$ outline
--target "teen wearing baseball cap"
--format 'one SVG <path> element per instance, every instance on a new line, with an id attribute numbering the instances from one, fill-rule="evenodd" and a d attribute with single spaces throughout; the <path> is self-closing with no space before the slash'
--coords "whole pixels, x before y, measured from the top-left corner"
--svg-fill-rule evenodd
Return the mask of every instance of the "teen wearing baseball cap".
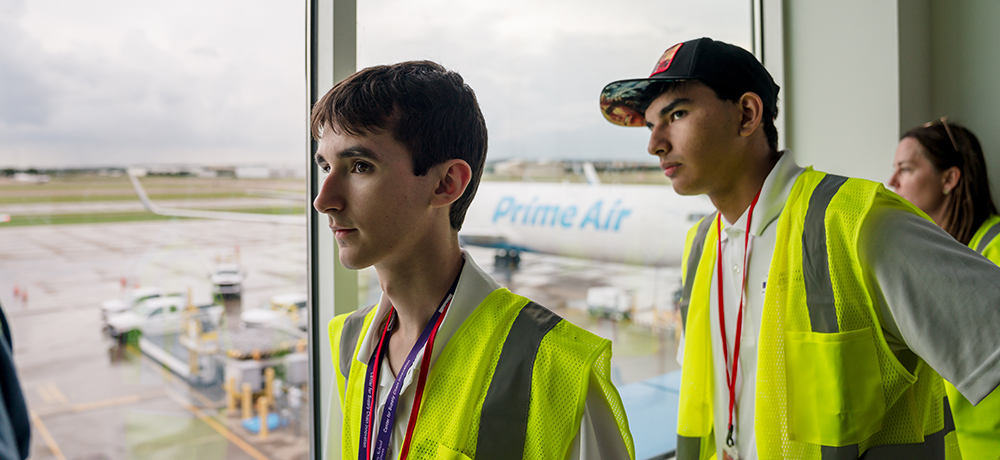
<path id="1" fill-rule="evenodd" d="M 1000 269 L 939 229 L 923 212 L 875 182 L 832 175 L 796 165 L 789 151 L 777 151 L 777 84 L 751 53 L 732 45 L 704 38 L 674 45 L 658 60 L 650 77 L 609 83 L 601 95 L 601 111 L 610 122 L 625 126 L 647 126 L 651 132 L 648 146 L 678 194 L 707 194 L 719 212 L 700 221 L 688 233 L 683 264 L 682 316 L 685 330 L 679 356 L 683 369 L 679 406 L 677 459 L 747 459 L 960 458 L 941 376 L 947 378 L 973 403 L 985 398 L 1000 380 Z"/>

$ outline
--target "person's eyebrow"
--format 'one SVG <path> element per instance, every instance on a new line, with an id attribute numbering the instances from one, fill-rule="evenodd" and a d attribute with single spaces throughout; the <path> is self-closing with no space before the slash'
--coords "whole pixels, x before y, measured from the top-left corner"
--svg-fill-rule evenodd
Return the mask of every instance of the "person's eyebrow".
<path id="1" fill-rule="evenodd" d="M 356 145 L 344 149 L 340 151 L 338 151 L 336 155 L 338 159 L 358 158 L 362 158 L 377 162 L 381 158 L 373 151 L 360 145 Z"/>
<path id="2" fill-rule="evenodd" d="M 359 145 L 355 145 L 344 149 L 336 153 L 336 159 L 361 158 L 367 159 L 374 162 L 378 162 L 380 159 L 376 153 L 370 149 Z M 327 161 L 323 155 L 316 153 L 314 157 L 317 163 L 321 163 Z"/>
<path id="3" fill-rule="evenodd" d="M 676 108 L 679 105 L 692 102 L 687 98 L 679 98 L 674 100 L 662 108 L 657 115 L 657 119 L 661 119 Z M 647 122 L 647 127 L 652 127 L 651 123 Z"/>

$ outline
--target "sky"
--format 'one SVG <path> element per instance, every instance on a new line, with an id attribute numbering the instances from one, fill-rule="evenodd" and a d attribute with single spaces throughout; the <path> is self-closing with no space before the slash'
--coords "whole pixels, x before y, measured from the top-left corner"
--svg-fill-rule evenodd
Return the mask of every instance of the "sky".
<path id="1" fill-rule="evenodd" d="M 0 0 L 0 167 L 51 168 L 176 164 L 225 165 L 259 164 L 302 168 L 308 159 L 305 48 L 306 1 L 274 0 Z M 706 35 L 749 48 L 750 38 L 749 0 L 678 1 L 506 0 L 492 5 L 484 1 L 440 0 L 358 0 L 358 67 L 428 58 L 462 74 L 477 93 L 490 133 L 490 158 L 540 158 L 645 161 L 646 130 L 615 127 L 602 119 L 596 102 L 601 88 L 612 80 L 647 76 L 662 51 L 677 42 Z"/>

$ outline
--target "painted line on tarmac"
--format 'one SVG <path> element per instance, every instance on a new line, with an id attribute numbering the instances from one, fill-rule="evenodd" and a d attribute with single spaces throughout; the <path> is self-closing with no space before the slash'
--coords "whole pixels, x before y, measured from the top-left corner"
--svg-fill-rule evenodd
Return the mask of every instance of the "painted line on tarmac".
<path id="1" fill-rule="evenodd" d="M 39 416 L 48 416 L 69 413 L 76 413 L 109 408 L 119 406 L 138 403 L 150 399 L 162 398 L 166 394 L 161 390 L 151 392 L 134 394 L 119 397 L 81 403 L 44 408 L 37 411 Z"/>
<path id="2" fill-rule="evenodd" d="M 55 403 L 64 404 L 68 403 L 68 398 L 62 393 L 54 382 L 49 381 L 37 388 L 36 390 L 45 403 Z"/>
<path id="3" fill-rule="evenodd" d="M 168 381 L 175 384 L 180 383 L 190 386 L 186 381 L 184 381 L 174 374 L 170 369 L 143 353 L 139 349 L 129 343 L 126 347 L 126 351 L 147 364 L 155 368 L 158 368 L 163 378 Z M 192 390 L 186 394 L 196 399 L 207 409 L 214 410 L 222 407 L 221 403 L 209 399 L 196 390 Z"/>
<path id="4" fill-rule="evenodd" d="M 196 407 L 185 402 L 183 398 L 172 390 L 167 390 L 168 396 L 218 432 L 249 455 L 257 460 L 270 460 L 270 459 L 234 433 Z"/>
<path id="5" fill-rule="evenodd" d="M 47 429 L 39 416 L 31 409 L 30 414 L 34 426 L 39 434 L 43 439 L 55 458 L 58 460 L 66 460 L 66 459 L 58 445 Z"/>

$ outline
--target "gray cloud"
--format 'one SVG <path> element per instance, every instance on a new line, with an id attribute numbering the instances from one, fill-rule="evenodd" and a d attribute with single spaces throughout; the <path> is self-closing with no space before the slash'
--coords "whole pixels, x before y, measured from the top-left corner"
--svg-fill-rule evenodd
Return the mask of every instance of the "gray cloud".
<path id="1" fill-rule="evenodd" d="M 120 0 L 0 0 L 0 166 L 63 166 L 185 162 L 198 163 L 269 163 L 302 164 L 305 149 L 304 20 L 300 4 L 290 11 L 285 2 L 220 0 L 207 3 L 191 0 L 149 4 Z M 661 51 L 679 41 L 706 35 L 747 46 L 749 39 L 749 8 L 745 0 L 701 2 L 624 0 L 612 3 L 595 0 L 509 0 L 495 5 L 460 1 L 433 7 L 406 0 L 359 0 L 359 64 L 368 65 L 429 58 L 460 72 L 477 92 L 491 133 L 491 157 L 645 159 L 646 134 L 640 130 L 620 129 L 604 121 L 597 106 L 598 92 L 609 81 L 646 75 Z"/>
<path id="2" fill-rule="evenodd" d="M 44 124 L 49 117 L 50 106 L 45 99 L 46 87 L 38 77 L 37 63 L 31 57 L 39 52 L 37 46 L 25 37 L 23 31 L 14 20 L 23 12 L 23 2 L 11 0 L 0 0 L 0 129 L 17 126 L 36 126 Z"/>
<path id="3" fill-rule="evenodd" d="M 604 85 L 614 80 L 647 76 L 663 50 L 678 42 L 705 35 L 749 47 L 749 3 L 733 0 L 702 2 L 623 0 L 609 3 L 601 0 L 509 0 L 491 8 L 479 2 L 459 2 L 449 8 L 447 15 L 404 0 L 375 0 L 359 3 L 359 64 L 368 65 L 414 59 L 433 59 L 461 73 L 477 93 L 490 130 L 490 157 L 618 159 L 644 161 L 647 136 L 644 130 L 620 128 L 604 121 L 598 107 L 598 96 Z"/>
<path id="4" fill-rule="evenodd" d="M 64 51 L 48 51 L 37 37 L 45 31 L 28 31 L 19 24 L 25 13 L 24 3 L 3 0 L 4 14 L 0 39 L 0 165 L 29 166 L 70 166 L 127 164 L 159 162 L 299 164 L 304 156 L 304 73 L 300 50 L 286 50 L 289 57 L 279 68 L 253 56 L 225 56 L 211 43 L 181 51 L 165 48 L 138 27 L 128 29 L 112 47 L 83 41 Z M 261 32 L 260 40 L 268 40 L 267 33 Z"/>

